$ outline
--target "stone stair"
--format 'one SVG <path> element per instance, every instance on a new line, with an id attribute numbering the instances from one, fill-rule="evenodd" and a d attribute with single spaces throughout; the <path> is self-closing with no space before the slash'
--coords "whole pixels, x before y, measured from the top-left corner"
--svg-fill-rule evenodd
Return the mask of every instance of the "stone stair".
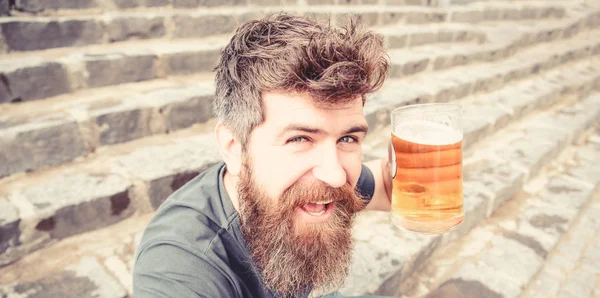
<path id="1" fill-rule="evenodd" d="M 392 64 L 390 76 L 383 89 L 369 98 L 364 110 L 371 130 L 364 144 L 365 160 L 387 155 L 390 110 L 401 105 L 429 102 L 455 102 L 464 105 L 465 153 L 465 199 L 466 219 L 461 228 L 442 236 L 421 236 L 393 228 L 387 213 L 367 212 L 359 216 L 355 230 L 357 245 L 353 268 L 343 292 L 354 295 L 370 293 L 411 297 L 440 293 L 444 285 L 461 289 L 465 279 L 470 287 L 483 287 L 503 297 L 535 296 L 545 274 L 536 275 L 558 240 L 569 228 L 599 182 L 585 179 L 599 176 L 596 170 L 598 133 L 593 131 L 600 123 L 600 6 L 592 1 L 355 0 L 299 1 L 125 0 L 54 0 L 50 1 L 16 0 L 10 11 L 0 7 L 0 28 L 0 245 L 0 296 L 18 297 L 112 297 L 130 297 L 133 255 L 142 230 L 165 197 L 203 170 L 220 160 L 214 140 L 210 105 L 214 91 L 212 69 L 232 30 L 242 21 L 281 10 L 323 18 L 329 16 L 337 23 L 349 13 L 357 14 L 385 38 Z M 497 255 L 473 253 L 463 259 L 443 257 L 447 251 L 458 252 L 481 230 L 491 235 L 485 245 L 522 253 L 519 257 L 528 256 L 530 240 L 542 236 L 545 255 L 536 257 L 537 265 L 502 289 L 469 274 L 479 265 L 491 270 L 504 270 L 478 262 Z M 556 231 L 517 229 L 524 225 L 496 224 L 495 218 L 521 223 L 536 215 L 522 197 L 554 199 L 550 193 L 541 194 L 543 188 L 553 189 L 554 183 L 581 179 L 586 195 L 579 205 L 567 205 L 568 221 L 561 225 L 562 234 Z M 564 160 L 562 151 L 584 153 L 582 161 L 556 172 L 550 168 Z M 430 279 L 425 272 L 440 267 Z"/>

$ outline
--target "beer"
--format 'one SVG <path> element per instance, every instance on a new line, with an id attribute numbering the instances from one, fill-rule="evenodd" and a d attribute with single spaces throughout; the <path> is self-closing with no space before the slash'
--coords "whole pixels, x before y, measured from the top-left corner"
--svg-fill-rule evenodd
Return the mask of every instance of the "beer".
<path id="1" fill-rule="evenodd" d="M 408 230 L 427 233 L 439 233 L 451 230 L 461 224 L 464 218 L 463 207 L 462 164 L 462 132 L 447 125 L 429 121 L 412 120 L 408 122 L 399 123 L 393 128 L 390 155 L 393 179 L 392 202 L 392 218 L 396 225 Z"/>

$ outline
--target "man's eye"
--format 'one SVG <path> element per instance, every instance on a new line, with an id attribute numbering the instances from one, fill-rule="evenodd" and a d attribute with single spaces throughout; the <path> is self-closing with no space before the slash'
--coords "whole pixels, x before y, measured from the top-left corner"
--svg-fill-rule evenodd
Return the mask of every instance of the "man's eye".
<path id="1" fill-rule="evenodd" d="M 298 136 L 296 137 L 295 137 L 288 139 L 287 143 L 298 143 L 310 141 L 309 140 L 307 137 L 303 136 Z"/>
<path id="2" fill-rule="evenodd" d="M 352 136 L 345 136 L 339 139 L 340 142 L 350 143 L 354 143 L 358 142 L 358 139 L 356 137 Z"/>

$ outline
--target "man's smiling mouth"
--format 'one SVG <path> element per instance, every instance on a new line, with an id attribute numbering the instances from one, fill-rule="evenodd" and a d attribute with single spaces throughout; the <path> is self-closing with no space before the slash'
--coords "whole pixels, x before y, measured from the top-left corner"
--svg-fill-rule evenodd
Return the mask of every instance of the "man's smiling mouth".
<path id="1" fill-rule="evenodd" d="M 317 217 L 324 215 L 327 211 L 329 211 L 332 206 L 333 208 L 332 200 L 330 199 L 328 200 L 324 200 L 316 202 L 312 202 L 301 206 L 301 209 L 310 215 Z"/>

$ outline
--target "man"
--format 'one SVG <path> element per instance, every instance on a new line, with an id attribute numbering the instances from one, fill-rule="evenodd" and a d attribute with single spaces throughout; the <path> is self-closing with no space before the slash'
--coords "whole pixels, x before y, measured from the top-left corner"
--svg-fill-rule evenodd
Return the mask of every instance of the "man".
<path id="1" fill-rule="evenodd" d="M 282 14 L 242 24 L 224 50 L 216 70 L 216 92 L 214 106 L 217 121 L 216 138 L 224 161 L 202 173 L 169 197 L 160 207 L 145 232 L 137 254 L 133 280 L 135 297 L 305 297 L 310 293 L 326 293 L 340 288 L 347 274 L 352 249 L 351 226 L 355 214 L 362 209 L 389 210 L 391 185 L 386 161 L 380 160 L 362 164 L 361 143 L 367 132 L 367 123 L 362 112 L 366 95 L 378 89 L 384 82 L 388 67 L 382 39 L 372 33 L 360 30 L 354 21 L 342 30 L 322 25 L 301 17 Z"/>

